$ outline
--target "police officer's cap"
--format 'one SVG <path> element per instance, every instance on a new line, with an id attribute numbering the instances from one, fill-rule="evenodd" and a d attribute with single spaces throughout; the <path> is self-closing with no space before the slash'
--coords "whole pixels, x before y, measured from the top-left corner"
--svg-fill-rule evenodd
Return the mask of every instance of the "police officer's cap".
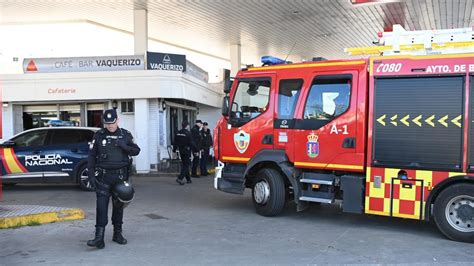
<path id="1" fill-rule="evenodd" d="M 207 122 L 203 122 L 204 127 L 205 126 L 208 126 L 208 123 Z"/>
<path id="2" fill-rule="evenodd" d="M 202 125 L 202 121 L 200 120 L 195 120 L 197 121 L 194 123 L 198 124 L 196 123 L 201 123 Z"/>
<path id="3" fill-rule="evenodd" d="M 105 110 L 103 116 L 103 120 L 105 124 L 112 124 L 116 122 L 117 120 L 117 113 L 115 109 L 107 109 L 109 110 Z"/>

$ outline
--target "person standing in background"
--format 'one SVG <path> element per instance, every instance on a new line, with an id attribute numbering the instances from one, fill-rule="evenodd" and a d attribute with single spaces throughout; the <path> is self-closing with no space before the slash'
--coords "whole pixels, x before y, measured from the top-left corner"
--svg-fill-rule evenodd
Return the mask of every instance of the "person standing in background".
<path id="1" fill-rule="evenodd" d="M 203 125 L 201 120 L 196 120 L 195 124 L 191 130 L 191 134 L 195 148 L 193 151 L 192 169 L 191 174 L 192 177 L 196 178 L 200 177 L 197 174 L 197 169 L 199 165 L 200 157 L 200 153 L 202 146 L 202 141 L 200 131 Z"/>
<path id="2" fill-rule="evenodd" d="M 181 172 L 176 180 L 177 184 L 184 185 L 184 178 L 186 178 L 188 184 L 192 182 L 190 176 L 189 170 L 190 164 L 190 159 L 192 150 L 196 150 L 195 149 L 192 137 L 190 132 L 188 129 L 190 124 L 186 121 L 182 121 L 182 129 L 177 132 L 175 136 L 175 141 L 174 152 L 178 149 L 180 153 L 181 163 Z"/>
<path id="3" fill-rule="evenodd" d="M 205 176 L 209 175 L 207 168 L 207 164 L 209 160 L 210 150 L 212 146 L 213 142 L 211 133 L 207 122 L 203 122 L 203 127 L 201 130 L 201 134 L 202 144 L 201 155 L 200 164 L 201 176 Z"/>

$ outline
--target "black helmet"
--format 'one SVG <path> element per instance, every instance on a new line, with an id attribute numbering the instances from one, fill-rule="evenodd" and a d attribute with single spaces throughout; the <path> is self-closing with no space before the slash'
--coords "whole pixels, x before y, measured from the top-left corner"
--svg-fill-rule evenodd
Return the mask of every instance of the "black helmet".
<path id="1" fill-rule="evenodd" d="M 133 200 L 135 191 L 131 184 L 125 181 L 120 181 L 113 186 L 113 193 L 114 195 L 120 202 L 125 203 L 129 203 Z"/>

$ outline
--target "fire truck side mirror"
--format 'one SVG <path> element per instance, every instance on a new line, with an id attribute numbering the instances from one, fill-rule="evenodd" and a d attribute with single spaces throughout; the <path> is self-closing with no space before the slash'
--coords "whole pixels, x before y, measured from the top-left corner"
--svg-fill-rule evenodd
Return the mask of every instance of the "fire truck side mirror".
<path id="1" fill-rule="evenodd" d="M 233 81 L 229 79 L 227 79 L 225 80 L 224 89 L 224 93 L 227 94 L 231 92 L 231 88 L 232 88 Z"/>
<path id="2" fill-rule="evenodd" d="M 229 115 L 229 110 L 230 112 L 229 107 L 230 97 L 228 96 L 224 96 L 222 104 L 222 115 L 226 117 Z"/>

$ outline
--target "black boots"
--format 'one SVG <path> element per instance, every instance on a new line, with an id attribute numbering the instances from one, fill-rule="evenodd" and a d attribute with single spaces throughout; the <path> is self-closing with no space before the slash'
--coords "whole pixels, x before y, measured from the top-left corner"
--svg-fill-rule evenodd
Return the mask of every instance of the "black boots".
<path id="1" fill-rule="evenodd" d="M 127 240 L 123 237 L 122 232 L 122 225 L 114 225 L 113 241 L 118 243 L 119 244 L 123 245 L 127 244 Z"/>
<path id="2" fill-rule="evenodd" d="M 95 236 L 96 237 L 92 240 L 87 241 L 87 245 L 91 247 L 95 247 L 99 249 L 103 249 L 105 247 L 104 236 L 105 227 L 96 227 Z M 123 237 L 122 232 L 122 226 L 120 225 L 114 225 L 113 241 L 118 243 L 119 244 L 123 245 L 127 244 L 127 240 Z"/>
<path id="3" fill-rule="evenodd" d="M 103 249 L 105 246 L 104 239 L 104 235 L 105 227 L 96 227 L 95 236 L 96 237 L 92 240 L 87 241 L 87 245 L 91 247 L 95 247 L 99 249 Z M 114 235 L 115 237 L 115 234 Z"/>

